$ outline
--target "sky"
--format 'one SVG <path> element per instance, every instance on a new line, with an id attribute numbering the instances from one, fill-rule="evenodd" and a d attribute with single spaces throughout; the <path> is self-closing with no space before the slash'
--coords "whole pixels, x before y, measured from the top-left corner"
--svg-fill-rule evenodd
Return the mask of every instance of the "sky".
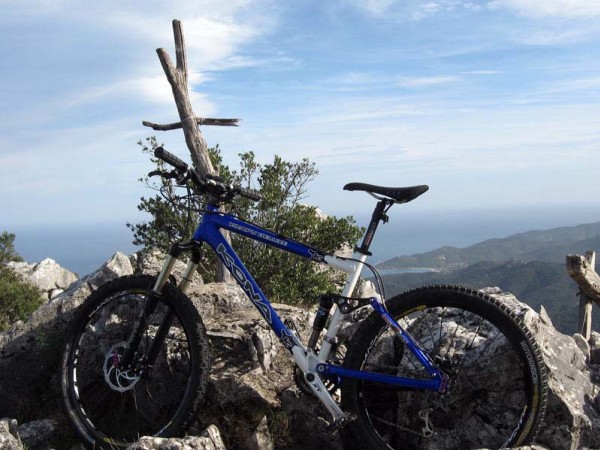
<path id="1" fill-rule="evenodd" d="M 317 0 L 280 1 L 262 0 L 132 1 L 0 0 L 0 62 L 0 229 L 26 225 L 81 224 L 138 221 L 144 217 L 136 209 L 140 196 L 152 194 L 137 179 L 153 168 L 136 142 L 154 134 L 170 151 L 189 161 L 182 130 L 159 132 L 142 126 L 142 120 L 163 123 L 179 121 L 173 98 L 155 50 L 162 46 L 175 58 L 171 19 L 182 20 L 187 50 L 192 106 L 199 117 L 242 118 L 241 127 L 202 127 L 202 133 L 210 146 L 219 145 L 227 163 L 237 167 L 239 153 L 253 150 L 260 162 L 269 163 L 275 154 L 294 162 L 309 157 L 321 172 L 309 187 L 310 197 L 304 200 L 331 214 L 350 214 L 370 210 L 374 203 L 366 194 L 341 191 L 346 182 L 360 182 L 390 186 L 430 185 L 430 191 L 409 205 L 415 212 L 475 208 L 561 208 L 571 204 L 600 209 L 598 178 L 600 157 L 600 2 L 587 0 Z"/>

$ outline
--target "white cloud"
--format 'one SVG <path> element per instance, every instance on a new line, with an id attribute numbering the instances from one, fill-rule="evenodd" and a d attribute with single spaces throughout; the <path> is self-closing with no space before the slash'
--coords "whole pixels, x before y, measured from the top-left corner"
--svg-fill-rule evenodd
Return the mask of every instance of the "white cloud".
<path id="1" fill-rule="evenodd" d="M 204 0 L 197 2 L 178 0 L 164 2 L 156 0 L 123 2 L 116 5 L 111 2 L 96 2 L 83 5 L 73 0 L 58 0 L 51 2 L 43 0 L 33 0 L 26 2 L 15 0 L 0 0 L 3 9 L 8 9 L 11 16 L 23 19 L 34 17 L 39 20 L 40 16 L 57 19 L 57 28 L 63 23 L 73 23 L 84 24 L 88 30 L 110 30 L 110 34 L 121 37 L 124 46 L 149 49 L 163 47 L 173 54 L 174 42 L 171 21 L 178 18 L 182 22 L 189 63 L 201 70 L 213 70 L 223 61 L 230 59 L 238 61 L 247 57 L 237 54 L 242 50 L 244 45 L 272 30 L 276 25 L 277 17 L 271 5 L 271 0 Z"/>
<path id="2" fill-rule="evenodd" d="M 246 46 L 260 36 L 270 32 L 276 26 L 277 16 L 276 11 L 271 11 L 271 0 L 204 0 L 197 2 L 177 0 L 166 3 L 155 0 L 114 3 L 108 2 L 97 2 L 83 5 L 73 0 L 55 0 L 50 6 L 46 0 L 34 0 L 25 3 L 15 0 L 0 0 L 0 5 L 9 12 L 13 20 L 26 21 L 30 20 L 39 21 L 43 17 L 56 23 L 56 29 L 68 31 L 77 26 L 86 31 L 73 42 L 71 51 L 75 56 L 84 53 L 78 49 L 86 47 L 87 31 L 105 36 L 110 43 L 105 43 L 105 49 L 120 46 L 122 52 L 132 56 L 113 61 L 115 65 L 121 64 L 121 68 L 92 81 L 75 83 L 77 87 L 68 89 L 67 93 L 60 92 L 60 88 L 52 91 L 57 97 L 46 99 L 40 109 L 59 111 L 92 103 L 107 102 L 114 99 L 132 99 L 137 102 L 144 101 L 158 105 L 173 105 L 172 92 L 153 50 L 158 47 L 166 48 L 174 64 L 176 59 L 171 19 L 176 18 L 182 22 L 188 61 L 190 98 L 195 110 L 199 115 L 212 116 L 217 109 L 206 95 L 197 91 L 210 77 L 207 73 L 249 67 L 273 62 L 259 59 L 245 53 Z M 10 20 L 5 14 L 0 23 Z M 89 45 L 99 45 L 97 39 Z M 30 112 L 36 105 L 29 105 Z M 63 88 L 70 84 L 65 80 Z"/>
<path id="3" fill-rule="evenodd" d="M 445 11 L 466 10 L 477 10 L 481 9 L 481 5 L 475 2 L 456 0 L 425 0 L 349 0 L 354 7 L 364 10 L 370 15 L 379 18 L 387 18 L 420 20 L 432 15 Z"/>
<path id="4" fill-rule="evenodd" d="M 201 70 L 214 70 L 228 66 L 222 62 L 234 59 L 240 60 L 246 58 L 237 54 L 244 45 L 268 30 L 259 19 L 257 24 L 250 19 L 237 19 L 227 16 L 220 18 L 201 16 L 178 16 L 180 17 L 184 34 L 188 63 Z M 139 38 L 143 36 L 148 41 L 148 48 L 152 46 L 166 48 L 172 59 L 175 59 L 173 34 L 170 19 L 166 17 L 132 17 L 123 15 L 111 19 L 114 28 L 127 29 L 129 33 Z M 151 38 L 148 36 L 149 30 L 153 30 Z"/>
<path id="5" fill-rule="evenodd" d="M 482 69 L 480 70 L 473 70 L 465 71 L 461 72 L 461 74 L 466 75 L 495 75 L 500 73 L 499 71 L 491 70 L 486 70 Z"/>
<path id="6" fill-rule="evenodd" d="M 501 8 L 506 8 L 514 10 L 524 15 L 532 17 L 548 17 L 550 16 L 572 18 L 595 17 L 600 16 L 600 2 L 596 0 L 494 0 L 487 5 L 492 9 Z"/>
<path id="7" fill-rule="evenodd" d="M 373 16 L 378 17 L 385 15 L 397 2 L 397 0 L 354 0 L 353 3 L 358 7 L 365 10 L 368 13 Z"/>
<path id="8" fill-rule="evenodd" d="M 65 107 L 75 107 L 84 104 L 92 103 L 100 101 L 113 100 L 122 98 L 133 99 L 138 102 L 144 100 L 154 104 L 172 106 L 174 101 L 171 88 L 165 75 L 152 77 L 142 77 L 120 81 L 104 86 L 93 88 L 83 93 L 77 94 L 72 98 L 66 102 Z M 195 71 L 190 71 L 188 78 L 188 84 L 190 91 L 190 100 L 195 110 L 203 115 L 208 116 L 212 115 L 216 110 L 215 105 L 209 101 L 206 95 L 193 90 L 192 86 L 200 84 L 207 78 Z"/>
<path id="9" fill-rule="evenodd" d="M 596 0 L 489 0 L 485 1 L 445 0 L 346 0 L 354 7 L 364 10 L 370 15 L 377 18 L 410 19 L 418 21 L 446 12 L 459 11 L 480 11 L 486 8 L 490 10 L 507 9 L 514 11 L 521 15 L 536 18 L 550 17 L 567 18 L 590 18 L 600 16 L 600 1 Z"/>
<path id="10" fill-rule="evenodd" d="M 397 82 L 398 86 L 406 88 L 415 88 L 428 87 L 445 84 L 457 82 L 461 80 L 461 77 L 457 76 L 432 76 L 428 77 L 400 77 Z"/>

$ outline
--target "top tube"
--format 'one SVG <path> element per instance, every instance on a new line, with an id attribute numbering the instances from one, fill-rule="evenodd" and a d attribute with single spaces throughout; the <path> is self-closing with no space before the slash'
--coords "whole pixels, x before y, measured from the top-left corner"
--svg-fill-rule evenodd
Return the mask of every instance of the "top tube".
<path id="1" fill-rule="evenodd" d="M 326 259 L 334 256 L 313 247 L 277 234 L 253 224 L 244 221 L 226 213 L 220 212 L 217 207 L 209 205 L 200 223 L 192 238 L 197 241 L 208 241 L 205 237 L 205 233 L 209 233 L 210 225 L 227 230 L 240 235 L 297 255 L 315 262 L 327 264 Z"/>

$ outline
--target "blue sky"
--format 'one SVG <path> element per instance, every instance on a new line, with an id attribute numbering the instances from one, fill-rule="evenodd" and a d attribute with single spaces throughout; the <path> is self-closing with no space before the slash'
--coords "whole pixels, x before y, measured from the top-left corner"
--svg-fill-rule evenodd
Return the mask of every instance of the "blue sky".
<path id="1" fill-rule="evenodd" d="M 340 190 L 346 182 L 356 181 L 393 186 L 429 184 L 432 190 L 410 205 L 417 210 L 446 210 L 454 208 L 561 207 L 570 202 L 600 207 L 598 177 L 600 155 L 600 2 L 587 0 L 490 0 L 474 1 L 362 0 L 299 1 L 238 0 L 97 2 L 0 0 L 0 31 L 4 41 L 0 49 L 0 179 L 1 229 L 34 222 L 46 224 L 139 221 L 136 206 L 140 196 L 150 193 L 136 180 L 152 168 L 135 142 L 155 133 L 169 150 L 189 160 L 181 131 L 155 132 L 141 125 L 142 120 L 166 123 L 178 120 L 170 90 L 154 49 L 164 46 L 174 59 L 171 19 L 178 18 L 184 23 L 193 107 L 198 116 L 243 118 L 241 128 L 202 128 L 209 145 L 220 144 L 227 162 L 236 166 L 238 153 L 251 150 L 265 163 L 275 154 L 294 161 L 308 156 L 321 172 L 311 186 L 309 202 L 338 215 L 372 207 L 370 197 Z"/>

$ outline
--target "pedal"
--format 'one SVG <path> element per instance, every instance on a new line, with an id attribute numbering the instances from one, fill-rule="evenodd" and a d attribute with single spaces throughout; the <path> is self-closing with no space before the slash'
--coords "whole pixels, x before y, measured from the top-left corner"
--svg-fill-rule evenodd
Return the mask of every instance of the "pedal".
<path id="1" fill-rule="evenodd" d="M 340 419 L 338 419 L 331 423 L 326 427 L 326 431 L 330 432 L 332 434 L 338 433 L 337 432 L 349 423 L 357 419 L 357 415 L 349 413 L 345 413 Z"/>

